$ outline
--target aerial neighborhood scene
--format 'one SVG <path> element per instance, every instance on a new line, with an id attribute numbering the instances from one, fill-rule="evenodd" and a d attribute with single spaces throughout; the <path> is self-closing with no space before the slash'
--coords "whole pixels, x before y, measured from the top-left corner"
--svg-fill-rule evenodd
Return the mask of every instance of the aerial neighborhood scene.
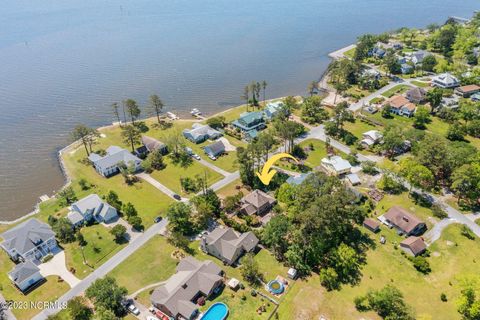
<path id="1" fill-rule="evenodd" d="M 1 176 L 0 232 L 0 319 L 69 320 L 141 319 L 146 320 L 334 319 L 391 320 L 480 319 L 480 11 L 480 3 L 465 4 L 449 0 L 417 2 L 389 0 L 379 8 L 362 0 L 341 2 L 308 0 L 309 5 L 285 0 L 275 4 L 250 2 L 235 5 L 223 1 L 186 5 L 141 2 L 133 3 L 47 4 L 45 8 L 34 6 L 30 11 L 17 4 L 7 8 L 7 19 L 0 26 L 12 28 L 12 37 L 0 42 L 0 57 L 17 63 L 18 74 L 38 50 L 58 50 L 56 57 L 76 48 L 78 63 L 70 70 L 80 77 L 85 56 L 108 53 L 89 68 L 92 77 L 78 80 L 86 97 L 108 82 L 113 89 L 85 102 L 62 102 L 51 99 L 54 109 L 44 109 L 45 116 L 18 118 L 8 113 L 0 122 L 6 137 L 38 122 L 56 139 L 34 130 L 28 131 L 30 143 L 4 141 L 11 165 L 17 163 L 15 171 Z M 276 43 L 281 24 L 294 25 L 294 37 L 310 37 L 311 26 L 327 28 L 308 42 Z M 277 49 L 300 44 L 298 54 L 285 74 L 270 70 L 291 62 Z M 31 213 L 15 203 L 37 197 L 36 184 L 44 185 L 42 197 Z M 15 33 L 11 23 L 26 21 L 35 16 L 27 28 L 46 23 L 37 30 L 41 40 L 23 29 Z M 198 40 L 177 29 L 180 17 L 187 17 L 194 33 L 205 34 Z M 64 72 L 49 69 L 47 56 L 32 67 L 62 78 Z M 172 33 L 172 46 L 150 42 L 156 33 Z M 28 187 L 17 188 L 8 174 L 29 175 Z M 330 11 L 329 26 L 312 8 L 315 3 Z M 133 78 L 128 81 L 106 74 L 126 67 Z M 76 85 L 74 74 L 61 80 L 66 96 Z M 49 87 L 35 83 L 39 109 Z M 235 62 L 252 64 L 242 79 L 237 76 Z M 71 42 L 53 43 L 73 36 L 86 41 L 84 50 Z M 161 51 L 143 60 L 134 55 L 151 47 Z M 310 42 L 339 37 L 348 28 L 348 36 L 321 46 Z M 226 45 L 242 52 L 239 56 L 224 58 Z M 261 23 L 250 20 L 259 16 L 268 28 L 253 36 Z M 289 78 L 302 88 L 287 90 Z M 32 89 L 17 87 L 14 98 Z M 418 5 L 417 10 L 404 20 L 410 11 L 400 9 Z M 127 39 L 142 46 L 119 46 Z M 207 66 L 221 64 L 221 74 Z M 276 64 L 261 64 L 265 55 Z M 248 18 L 247 10 L 257 7 L 258 11 Z M 70 112 L 61 117 L 63 103 Z M 230 41 L 241 32 L 250 35 Z M 189 68 L 199 73 L 189 79 Z M 267 16 L 271 10 L 281 21 Z M 244 49 L 252 41 L 257 49 Z M 367 16 L 354 22 L 357 13 Z M 45 138 L 55 146 L 42 145 Z M 325 59 L 312 64 L 317 55 Z M 149 66 L 150 57 L 159 63 Z M 109 22 L 100 22 L 105 14 Z"/>

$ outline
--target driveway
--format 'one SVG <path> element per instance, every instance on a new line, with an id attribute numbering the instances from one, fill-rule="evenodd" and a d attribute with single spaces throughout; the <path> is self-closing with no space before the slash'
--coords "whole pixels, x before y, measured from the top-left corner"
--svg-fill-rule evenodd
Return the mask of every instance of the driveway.
<path id="1" fill-rule="evenodd" d="M 140 173 L 136 174 L 136 176 L 146 181 L 159 190 L 168 196 L 176 200 L 174 197 L 176 193 L 165 186 L 148 174 L 143 172 L 144 173 Z M 183 198 L 182 197 L 182 201 L 185 201 L 189 199 Z"/>
<path id="2" fill-rule="evenodd" d="M 53 256 L 53 257 L 50 261 L 43 263 L 38 266 L 41 274 L 45 277 L 53 275 L 59 276 L 72 288 L 77 285 L 81 281 L 77 277 L 72 274 L 67 268 L 65 262 L 65 251 L 61 250 Z"/>
<path id="3" fill-rule="evenodd" d="M 106 228 L 110 228 L 110 229 L 117 225 L 123 225 L 126 229 L 127 231 L 124 237 L 127 241 L 130 241 L 138 237 L 142 232 L 140 231 L 134 230 L 128 222 L 121 218 L 118 218 L 115 222 L 107 223 L 109 224 L 102 223 Z"/>

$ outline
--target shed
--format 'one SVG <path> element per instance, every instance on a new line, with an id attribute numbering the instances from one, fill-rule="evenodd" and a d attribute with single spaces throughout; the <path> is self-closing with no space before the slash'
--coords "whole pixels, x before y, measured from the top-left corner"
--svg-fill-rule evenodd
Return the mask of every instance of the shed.
<path id="1" fill-rule="evenodd" d="M 354 173 L 350 173 L 352 174 L 348 174 L 346 177 L 351 184 L 353 185 L 357 185 L 361 184 L 361 181 L 358 175 Z"/>
<path id="2" fill-rule="evenodd" d="M 363 226 L 372 232 L 376 233 L 377 232 L 380 230 L 380 223 L 370 218 L 366 218 L 363 223 Z"/>
<path id="3" fill-rule="evenodd" d="M 293 268 L 290 268 L 287 273 L 288 277 L 291 279 L 296 279 L 297 275 L 297 270 Z"/>
<path id="4" fill-rule="evenodd" d="M 234 290 L 236 290 L 239 286 L 240 282 L 239 280 L 235 278 L 232 278 L 228 281 L 227 286 Z"/>

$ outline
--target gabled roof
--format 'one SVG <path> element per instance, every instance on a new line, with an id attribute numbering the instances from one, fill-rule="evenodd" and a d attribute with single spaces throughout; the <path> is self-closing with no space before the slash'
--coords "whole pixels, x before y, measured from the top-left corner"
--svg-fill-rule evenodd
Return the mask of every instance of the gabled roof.
<path id="1" fill-rule="evenodd" d="M 0 244 L 9 251 L 13 249 L 18 253 L 23 255 L 40 244 L 55 236 L 55 234 L 49 225 L 34 218 L 32 218 L 1 234 L 1 236 L 5 241 Z"/>
<path id="2" fill-rule="evenodd" d="M 401 107 L 404 108 L 405 108 L 411 112 L 415 111 L 416 107 L 417 106 L 413 103 L 408 103 L 403 106 Z"/>
<path id="3" fill-rule="evenodd" d="M 396 95 L 386 100 L 385 105 L 390 105 L 392 108 L 399 109 L 410 101 L 403 96 L 399 95 Z"/>
<path id="4" fill-rule="evenodd" d="M 420 101 L 424 100 L 426 97 L 426 91 L 422 88 L 416 87 L 407 91 L 406 95 L 411 98 L 415 100 Z"/>
<path id="5" fill-rule="evenodd" d="M 91 194 L 87 196 L 72 204 L 72 211 L 76 211 L 82 215 L 89 214 L 97 215 L 104 218 L 110 210 L 117 210 L 112 207 L 107 203 L 102 200 L 97 194 Z"/>
<path id="6" fill-rule="evenodd" d="M 206 137 L 208 138 L 214 138 L 222 135 L 220 132 L 210 127 L 210 126 L 198 123 L 194 123 L 192 126 L 192 129 L 184 129 L 183 132 L 185 134 L 189 134 L 196 140 L 200 137 L 208 136 Z"/>
<path id="7" fill-rule="evenodd" d="M 296 176 L 291 176 L 286 180 L 286 184 L 287 183 L 291 185 L 299 185 L 305 181 L 308 176 L 312 174 L 312 172 L 308 172 L 310 173 L 301 173 L 300 175 Z"/>
<path id="8" fill-rule="evenodd" d="M 256 112 L 246 112 L 241 114 L 239 119 L 237 120 L 241 122 L 242 122 L 248 126 L 250 124 L 260 120 L 263 119 L 263 113 L 259 111 L 254 111 Z"/>
<path id="9" fill-rule="evenodd" d="M 21 263 L 16 265 L 13 270 L 9 272 L 9 276 L 16 284 L 20 284 L 25 280 L 29 278 L 33 275 L 40 271 L 40 269 L 33 263 L 29 260 L 25 261 L 27 262 Z"/>
<path id="10" fill-rule="evenodd" d="M 334 170 L 338 172 L 349 169 L 351 168 L 351 164 L 346 160 L 342 158 L 339 156 L 332 156 L 330 157 L 324 158 L 321 160 L 322 164 L 331 166 Z"/>
<path id="11" fill-rule="evenodd" d="M 225 146 L 223 142 L 219 140 L 205 147 L 204 148 L 205 152 L 215 155 L 225 152 Z"/>
<path id="12" fill-rule="evenodd" d="M 468 85 L 462 86 L 457 88 L 458 91 L 463 93 L 467 93 L 480 91 L 480 86 L 473 84 L 472 85 Z"/>
<path id="13" fill-rule="evenodd" d="M 414 236 L 411 236 L 401 242 L 401 246 L 406 247 L 410 249 L 414 255 L 417 255 L 423 252 L 427 247 L 425 243 L 422 238 Z"/>
<path id="14" fill-rule="evenodd" d="M 127 165 L 131 162 L 142 162 L 139 158 L 133 155 L 127 150 L 121 148 L 117 146 L 111 146 L 106 150 L 107 154 L 103 157 L 99 156 L 100 155 L 94 153 L 90 154 L 89 159 L 92 162 L 97 166 L 101 168 L 106 168 L 114 166 L 122 162 Z"/>
<path id="15" fill-rule="evenodd" d="M 264 110 L 264 112 L 267 117 L 271 117 L 273 116 L 281 110 L 283 106 L 284 105 L 282 101 L 279 101 L 275 102 L 271 102 L 267 104 Z"/>
<path id="16" fill-rule="evenodd" d="M 142 142 L 149 152 L 159 149 L 163 149 L 167 146 L 164 143 L 158 140 L 148 136 L 142 136 Z"/>
<path id="17" fill-rule="evenodd" d="M 253 206 L 257 209 L 261 208 L 264 205 L 268 203 L 270 205 L 276 202 L 275 198 L 274 198 L 270 196 L 266 193 L 258 189 L 254 190 L 254 191 L 247 195 L 242 198 L 242 202 L 249 204 Z"/>
<path id="18" fill-rule="evenodd" d="M 459 83 L 459 80 L 455 77 L 449 73 L 444 73 L 437 76 L 433 77 L 432 81 L 434 82 L 438 82 L 444 84 L 448 86 L 454 85 Z"/>
<path id="19" fill-rule="evenodd" d="M 222 271 L 216 264 L 209 260 L 201 262 L 190 256 L 188 256 L 180 261 L 177 267 L 175 274 L 167 280 L 165 284 L 156 288 L 153 292 L 150 298 L 153 303 L 165 306 L 174 316 L 181 315 L 188 319 L 198 307 L 190 301 L 200 293 L 205 295 L 209 294 L 217 282 L 222 279 L 221 275 Z"/>
<path id="20" fill-rule="evenodd" d="M 221 255 L 228 260 L 232 260 L 240 250 L 244 249 L 247 253 L 252 250 L 257 246 L 259 241 L 257 237 L 251 232 L 247 232 L 240 235 L 231 228 L 222 228 L 218 227 L 211 232 L 206 236 L 206 244 L 210 246 L 214 246 Z"/>
<path id="21" fill-rule="evenodd" d="M 405 232 L 408 233 L 412 232 L 418 225 L 423 223 L 425 223 L 404 208 L 398 206 L 394 206 L 387 211 L 383 216 L 396 226 Z"/>
<path id="22" fill-rule="evenodd" d="M 67 216 L 68 220 L 74 225 L 75 225 L 84 220 L 84 219 L 83 215 L 76 211 L 70 211 Z"/>
<path id="23" fill-rule="evenodd" d="M 377 141 L 383 138 L 383 137 L 382 133 L 377 130 L 369 130 L 371 131 L 364 132 L 362 135 L 365 137 L 367 137 L 376 142 Z"/>

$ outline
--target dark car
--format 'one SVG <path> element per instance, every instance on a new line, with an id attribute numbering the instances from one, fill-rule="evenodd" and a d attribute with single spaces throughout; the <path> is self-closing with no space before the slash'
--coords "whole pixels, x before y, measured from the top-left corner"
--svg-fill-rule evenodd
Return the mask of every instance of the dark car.
<path id="1" fill-rule="evenodd" d="M 173 198 L 179 201 L 181 201 L 181 199 L 182 199 L 180 195 L 176 194 L 175 195 L 174 193 Z"/>
<path id="2" fill-rule="evenodd" d="M 162 219 L 162 218 L 163 217 L 159 216 L 155 218 L 154 219 L 154 223 L 158 223 L 163 220 Z"/>

